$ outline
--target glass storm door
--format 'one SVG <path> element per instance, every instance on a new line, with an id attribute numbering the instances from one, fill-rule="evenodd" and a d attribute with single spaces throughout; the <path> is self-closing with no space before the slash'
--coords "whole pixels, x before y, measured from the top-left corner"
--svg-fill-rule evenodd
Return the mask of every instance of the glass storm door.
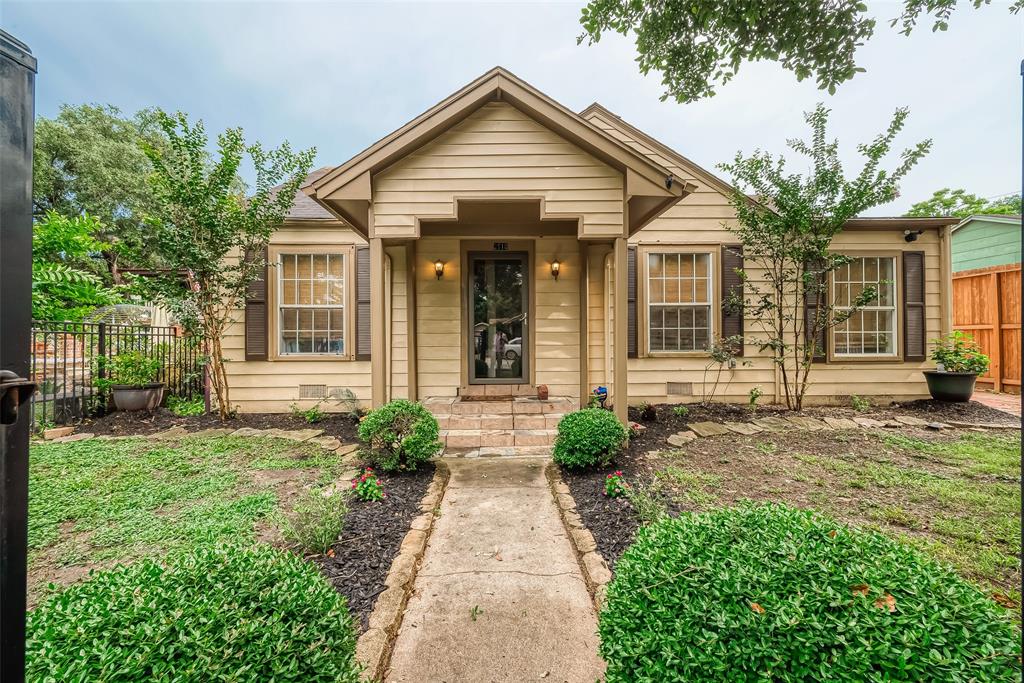
<path id="1" fill-rule="evenodd" d="M 469 377 L 471 383 L 523 383 L 527 372 L 528 350 L 527 311 L 528 307 L 527 278 L 527 257 L 525 253 L 469 253 L 469 286 L 470 322 Z"/>

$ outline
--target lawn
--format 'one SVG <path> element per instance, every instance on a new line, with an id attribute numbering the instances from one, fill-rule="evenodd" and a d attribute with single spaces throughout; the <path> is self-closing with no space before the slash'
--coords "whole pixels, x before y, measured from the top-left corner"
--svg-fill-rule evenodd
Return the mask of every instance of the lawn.
<path id="1" fill-rule="evenodd" d="M 608 470 L 568 478 L 586 524 L 593 529 L 604 554 L 613 562 L 631 540 L 640 516 L 651 516 L 664 507 L 672 511 L 703 510 L 734 504 L 742 500 L 773 501 L 821 511 L 847 523 L 880 529 L 889 536 L 900 538 L 954 567 L 959 574 L 980 585 L 999 602 L 1015 610 L 1020 603 L 1020 536 L 1021 532 L 1020 433 L 999 433 L 847 430 L 721 437 L 694 441 L 681 450 L 659 451 L 621 461 L 610 469 L 622 469 L 640 495 L 633 503 L 599 499 L 584 492 L 598 487 Z"/>
<path id="2" fill-rule="evenodd" d="M 97 439 L 64 443 L 33 443 L 30 458 L 29 544 L 30 603 L 36 603 L 51 582 L 62 586 L 85 578 L 90 570 L 147 558 L 161 558 L 173 552 L 226 541 L 275 540 L 276 528 L 270 522 L 279 509 L 288 509 L 291 501 L 306 485 L 331 483 L 341 473 L 340 457 L 317 446 L 279 439 L 203 436 L 163 442 L 139 437 L 114 440 Z"/>

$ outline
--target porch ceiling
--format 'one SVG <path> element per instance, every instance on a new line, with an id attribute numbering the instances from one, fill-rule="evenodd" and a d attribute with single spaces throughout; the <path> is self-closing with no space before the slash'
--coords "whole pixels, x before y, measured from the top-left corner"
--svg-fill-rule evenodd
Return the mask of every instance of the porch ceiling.
<path id="1" fill-rule="evenodd" d="M 301 190 L 335 215 L 346 221 L 365 237 L 370 237 L 373 177 L 445 132 L 489 102 L 502 101 L 512 106 L 571 143 L 623 174 L 629 218 L 624 233 L 631 234 L 693 190 L 696 186 L 673 177 L 672 173 L 502 68 L 493 69 L 343 164 L 306 184 Z"/>

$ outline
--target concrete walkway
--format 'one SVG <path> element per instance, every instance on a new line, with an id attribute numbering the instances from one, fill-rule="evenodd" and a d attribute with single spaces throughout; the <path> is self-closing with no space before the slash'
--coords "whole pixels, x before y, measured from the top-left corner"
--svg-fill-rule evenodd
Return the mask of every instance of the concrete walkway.
<path id="1" fill-rule="evenodd" d="M 451 477 L 395 645 L 386 681 L 409 683 L 527 681 L 590 683 L 603 677 L 604 665 L 598 654 L 597 620 L 594 608 L 544 474 L 547 458 L 448 459 Z"/>

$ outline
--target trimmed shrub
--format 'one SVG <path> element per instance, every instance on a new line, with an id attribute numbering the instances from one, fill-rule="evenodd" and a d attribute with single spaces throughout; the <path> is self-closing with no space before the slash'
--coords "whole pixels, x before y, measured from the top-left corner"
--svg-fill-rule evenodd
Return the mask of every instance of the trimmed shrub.
<path id="1" fill-rule="evenodd" d="M 259 544 L 254 547 L 221 546 L 177 556 L 165 567 L 151 560 L 94 574 L 90 579 L 54 595 L 28 614 L 27 680 L 36 681 L 176 682 L 251 681 L 358 682 L 360 670 L 355 660 L 356 633 L 344 599 L 320 575 L 316 567 L 287 552 Z"/>
<path id="2" fill-rule="evenodd" d="M 296 502 L 290 516 L 280 516 L 280 526 L 285 539 L 296 545 L 306 553 L 325 553 L 338 539 L 343 529 L 348 511 L 346 496 L 343 492 L 336 492 L 326 495 L 319 489 L 313 489 L 304 493 Z"/>
<path id="3" fill-rule="evenodd" d="M 605 466 L 620 452 L 628 437 L 626 429 L 612 412 L 598 408 L 586 408 L 566 415 L 559 421 L 557 434 L 553 450 L 553 461 L 571 468 L 580 468 L 596 466 Z"/>
<path id="4" fill-rule="evenodd" d="M 360 438 L 366 446 L 365 453 L 371 462 L 385 472 L 416 470 L 420 463 L 426 462 L 444 447 L 439 440 L 439 427 L 436 418 L 421 404 L 399 398 L 367 414 L 360 423 L 358 431 Z"/>
<path id="5" fill-rule="evenodd" d="M 748 505 L 664 519 L 640 530 L 633 545 L 619 559 L 600 619 L 601 653 L 607 663 L 607 682 L 682 681 L 1020 681 L 1020 634 L 1006 613 L 969 582 L 907 545 L 876 532 L 849 528 L 817 514 L 774 504 Z"/>

